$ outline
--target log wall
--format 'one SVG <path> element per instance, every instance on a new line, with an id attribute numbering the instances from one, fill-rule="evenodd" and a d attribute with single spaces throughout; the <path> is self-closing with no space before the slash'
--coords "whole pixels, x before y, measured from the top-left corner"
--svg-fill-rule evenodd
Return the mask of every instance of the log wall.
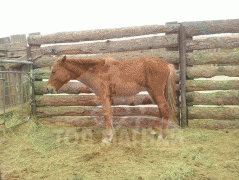
<path id="1" fill-rule="evenodd" d="M 35 94 L 38 95 L 36 104 L 37 108 L 37 116 L 50 123 L 65 123 L 75 125 L 86 125 L 99 124 L 102 114 L 101 103 L 88 87 L 79 82 L 70 82 L 59 91 L 57 95 L 47 95 L 46 87 L 51 68 L 59 56 L 66 54 L 71 57 L 88 58 L 102 58 L 111 56 L 118 60 L 123 60 L 145 56 L 151 56 L 160 57 L 173 64 L 178 68 L 180 62 L 178 50 L 179 43 L 178 38 L 179 24 L 169 24 L 163 25 L 144 26 L 110 29 L 57 33 L 45 35 L 33 34 L 28 37 L 28 41 L 30 48 L 30 58 L 34 61 L 35 87 Z M 208 21 L 194 22 L 183 22 L 186 32 L 187 69 L 186 72 L 186 100 L 189 119 L 239 119 L 238 114 L 239 110 L 238 106 L 239 102 L 238 96 L 239 84 L 239 80 L 216 81 L 212 80 L 197 80 L 197 78 L 210 78 L 216 76 L 222 76 L 239 77 L 239 54 L 237 51 L 228 53 L 209 51 L 199 51 L 197 50 L 213 49 L 217 48 L 226 49 L 233 49 L 239 47 L 239 35 L 235 34 L 223 37 L 215 37 L 193 38 L 193 36 L 223 33 L 239 33 L 239 19 L 233 20 Z M 148 116 L 157 116 L 157 107 L 147 107 L 154 103 L 148 94 L 139 94 L 129 98 L 115 98 L 113 103 L 114 119 L 121 120 L 123 125 L 126 121 L 131 125 L 137 122 L 144 124 L 150 123 L 153 119 Z M 215 93 L 211 90 L 221 90 Z M 180 90 L 179 84 L 176 89 Z M 64 45 L 58 43 L 69 43 Z M 78 43 L 71 44 L 73 41 Z"/>

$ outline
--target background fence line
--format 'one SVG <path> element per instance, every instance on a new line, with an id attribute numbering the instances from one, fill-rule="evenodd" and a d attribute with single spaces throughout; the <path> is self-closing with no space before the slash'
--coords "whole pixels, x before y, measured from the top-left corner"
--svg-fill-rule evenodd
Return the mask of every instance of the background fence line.
<path id="1" fill-rule="evenodd" d="M 26 35 L 12 35 L 14 36 L 4 38 L 0 38 L 0 99 L 0 123 L 4 128 L 1 127 L 0 130 L 4 130 L 14 124 L 19 123 L 21 118 L 24 119 L 30 116 L 30 83 L 29 85 L 30 79 L 30 69 L 29 64 L 32 64 L 32 62 L 28 62 L 26 56 L 27 42 Z M 12 122 L 9 120 L 17 121 L 19 122 Z"/>

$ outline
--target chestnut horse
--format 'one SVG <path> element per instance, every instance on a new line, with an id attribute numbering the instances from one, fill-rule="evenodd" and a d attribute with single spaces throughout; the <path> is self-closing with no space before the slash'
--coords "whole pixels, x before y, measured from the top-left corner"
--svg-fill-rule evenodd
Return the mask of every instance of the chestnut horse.
<path id="1" fill-rule="evenodd" d="M 53 67 L 47 87 L 49 92 L 57 91 L 65 84 L 72 80 L 78 80 L 91 88 L 94 93 L 99 97 L 102 104 L 106 127 L 106 135 L 102 143 L 110 143 L 113 137 L 112 114 L 112 96 L 128 96 L 135 95 L 146 88 L 153 100 L 157 104 L 159 111 L 159 119 L 154 124 L 152 128 L 152 134 L 156 134 L 155 132 L 156 128 L 160 126 L 161 119 L 163 119 L 162 135 L 165 140 L 167 134 L 168 122 L 171 118 L 175 118 L 176 103 L 175 105 L 176 72 L 174 66 L 163 60 L 153 57 L 143 57 L 122 61 L 118 61 L 112 58 L 90 59 L 67 58 L 65 55 L 57 60 Z"/>

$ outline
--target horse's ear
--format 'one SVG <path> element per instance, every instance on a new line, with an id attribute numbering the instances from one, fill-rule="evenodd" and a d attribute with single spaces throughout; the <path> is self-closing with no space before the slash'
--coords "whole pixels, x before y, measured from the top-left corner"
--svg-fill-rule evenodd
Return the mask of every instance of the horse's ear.
<path id="1" fill-rule="evenodd" d="M 65 54 L 62 58 L 61 62 L 65 62 L 66 60 L 66 56 Z"/>

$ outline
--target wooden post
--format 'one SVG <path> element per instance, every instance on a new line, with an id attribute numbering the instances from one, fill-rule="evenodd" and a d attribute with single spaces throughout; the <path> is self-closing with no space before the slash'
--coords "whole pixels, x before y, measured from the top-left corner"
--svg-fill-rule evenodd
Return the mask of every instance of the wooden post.
<path id="1" fill-rule="evenodd" d="M 32 82 L 30 82 L 32 90 L 31 97 L 32 95 L 31 100 L 31 115 L 35 116 L 36 114 L 36 106 L 35 95 L 35 91 L 34 80 L 35 80 L 34 76 L 33 72 L 34 74 L 33 68 L 33 64 L 29 65 L 32 67 L 29 69 L 32 69 L 32 76 L 30 77 L 30 81 Z M 30 44 L 28 48 L 27 46 L 27 57 L 28 61 L 32 61 L 31 52 L 31 46 Z"/>
<path id="2" fill-rule="evenodd" d="M 31 82 L 32 92 L 32 98 L 31 109 L 31 113 L 34 117 L 36 114 L 36 105 L 35 90 L 35 84 L 34 86 L 35 77 L 33 69 L 34 69 L 34 64 L 31 64 L 32 74 Z M 40 48 L 41 45 L 39 45 L 29 44 L 29 47 L 27 49 L 27 55 L 28 61 L 32 61 L 32 56 L 31 52 L 39 48 Z M 40 35 L 40 33 L 38 32 L 34 33 L 30 33 L 29 35 Z M 29 43 L 29 39 L 28 37 L 28 41 Z"/>
<path id="3" fill-rule="evenodd" d="M 184 26 L 182 25 L 184 24 L 180 24 L 179 39 L 179 50 L 180 68 L 180 80 L 181 98 L 181 104 L 180 102 L 181 110 L 181 126 L 183 127 L 187 125 L 188 125 L 187 118 L 187 113 L 186 96 L 186 31 Z"/>

